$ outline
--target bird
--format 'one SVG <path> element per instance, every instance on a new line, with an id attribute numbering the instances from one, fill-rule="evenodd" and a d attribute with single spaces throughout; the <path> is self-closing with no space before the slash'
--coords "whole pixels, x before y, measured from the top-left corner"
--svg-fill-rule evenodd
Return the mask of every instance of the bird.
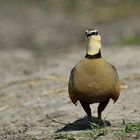
<path id="1" fill-rule="evenodd" d="M 101 36 L 98 31 L 98 30 L 93 29 L 89 29 L 85 32 L 86 42 L 86 53 L 85 57 L 80 60 L 73 68 L 70 73 L 70 75 L 68 85 L 68 90 L 69 96 L 73 104 L 77 105 L 78 100 L 80 103 L 87 115 L 89 120 L 91 120 L 92 116 L 90 105 L 94 103 L 99 103 L 97 111 L 98 116 L 98 120 L 103 120 L 102 117 L 102 113 L 108 104 L 111 98 L 114 102 L 114 103 L 118 100 L 120 93 L 120 82 L 118 74 L 116 68 L 110 63 L 102 57 L 101 50 Z"/>

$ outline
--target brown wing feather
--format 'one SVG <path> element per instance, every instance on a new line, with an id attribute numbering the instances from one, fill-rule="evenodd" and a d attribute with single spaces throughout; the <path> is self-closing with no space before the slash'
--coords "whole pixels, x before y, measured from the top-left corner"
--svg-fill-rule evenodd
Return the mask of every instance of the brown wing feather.
<path id="1" fill-rule="evenodd" d="M 114 77 L 116 82 L 115 88 L 115 92 L 113 94 L 112 99 L 114 100 L 114 104 L 118 99 L 120 94 L 120 83 L 119 79 L 116 68 L 112 65 L 111 65 L 114 73 Z"/>
<path id="2" fill-rule="evenodd" d="M 76 104 L 78 100 L 78 99 L 74 94 L 73 87 L 74 89 L 74 83 L 73 85 L 74 78 L 74 74 L 75 68 L 73 68 L 71 72 L 69 80 L 68 87 L 69 96 L 72 102 L 72 103 L 76 105 Z"/>

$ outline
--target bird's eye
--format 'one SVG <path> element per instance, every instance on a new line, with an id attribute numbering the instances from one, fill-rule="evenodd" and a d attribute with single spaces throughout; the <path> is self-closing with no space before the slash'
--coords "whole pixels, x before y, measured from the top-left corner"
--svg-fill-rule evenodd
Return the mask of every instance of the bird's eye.
<path id="1" fill-rule="evenodd" d="M 91 35 L 96 35 L 96 32 L 92 32 Z"/>
<path id="2" fill-rule="evenodd" d="M 88 30 L 85 32 L 87 37 L 94 35 L 94 36 L 97 35 L 98 35 L 98 31 L 88 31 Z"/>
<path id="3" fill-rule="evenodd" d="M 98 31 L 94 31 L 96 32 L 92 32 L 91 35 L 98 35 Z"/>
<path id="4" fill-rule="evenodd" d="M 91 35 L 95 35 L 95 32 L 92 32 Z"/>

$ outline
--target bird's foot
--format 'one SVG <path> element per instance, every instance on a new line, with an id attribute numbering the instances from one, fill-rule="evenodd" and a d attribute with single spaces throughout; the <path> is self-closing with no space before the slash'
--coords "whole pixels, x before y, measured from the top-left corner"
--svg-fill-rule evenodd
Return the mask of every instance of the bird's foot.
<path id="1" fill-rule="evenodd" d="M 97 124 L 100 126 L 105 127 L 106 125 L 104 120 L 100 119 L 98 119 Z"/>

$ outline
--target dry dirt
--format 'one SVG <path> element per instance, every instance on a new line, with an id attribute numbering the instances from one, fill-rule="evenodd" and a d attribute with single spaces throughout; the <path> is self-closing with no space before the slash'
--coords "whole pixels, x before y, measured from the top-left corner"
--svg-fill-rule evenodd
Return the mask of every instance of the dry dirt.
<path id="1" fill-rule="evenodd" d="M 69 74 L 72 68 L 84 55 L 84 49 L 80 50 L 74 46 L 72 47 L 63 49 L 59 52 L 54 49 L 46 55 L 37 55 L 30 51 L 20 49 L 6 50 L 4 49 L 0 51 L 0 121 L 0 140 L 35 140 L 54 139 L 59 137 L 57 136 L 69 135 L 73 137 L 73 139 L 79 140 L 80 139 L 87 140 L 91 139 L 90 132 L 85 115 L 85 113 L 78 102 L 78 106 L 73 105 L 68 97 L 67 86 Z M 102 115 L 110 125 L 108 128 L 108 132 L 105 136 L 101 136 L 96 139 L 116 139 L 112 132 L 119 129 L 124 119 L 126 123 L 140 122 L 140 48 L 132 46 L 130 47 L 125 47 L 121 48 L 117 47 L 104 47 L 102 52 L 104 57 L 116 66 L 123 86 L 119 100 L 115 104 L 111 101 Z M 93 116 L 97 117 L 97 104 L 93 104 L 92 107 Z"/>

